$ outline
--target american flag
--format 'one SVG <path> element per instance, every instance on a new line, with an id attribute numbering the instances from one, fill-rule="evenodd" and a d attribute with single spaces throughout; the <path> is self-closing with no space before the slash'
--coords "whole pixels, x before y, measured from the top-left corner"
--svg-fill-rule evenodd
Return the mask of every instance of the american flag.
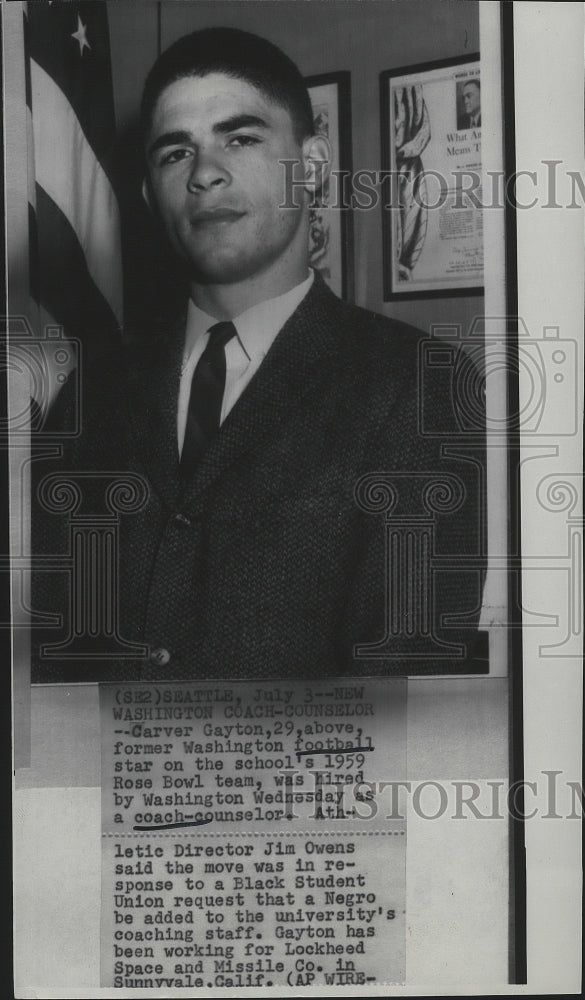
<path id="1" fill-rule="evenodd" d="M 24 22 L 29 148 L 28 183 L 31 298 L 36 307 L 39 330 L 62 327 L 67 337 L 80 340 L 86 361 L 114 345 L 119 338 L 122 322 L 122 270 L 119 210 L 113 182 L 113 161 L 115 126 L 108 25 L 106 3 L 89 0 L 31 0 L 25 7 Z M 43 403 L 52 398 L 59 387 L 56 372 L 63 378 L 63 344 L 45 345 L 49 384 Z M 50 350 L 61 351 L 59 364 L 55 364 Z M 71 365 L 76 363 L 75 351 L 68 351 Z"/>

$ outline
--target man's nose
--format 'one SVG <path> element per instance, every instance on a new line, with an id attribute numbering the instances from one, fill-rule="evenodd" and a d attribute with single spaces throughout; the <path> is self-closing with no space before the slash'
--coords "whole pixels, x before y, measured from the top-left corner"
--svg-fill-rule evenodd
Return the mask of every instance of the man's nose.
<path id="1" fill-rule="evenodd" d="M 188 181 L 188 189 L 195 193 L 199 193 L 230 184 L 231 176 L 218 155 L 200 150 L 194 158 Z"/>

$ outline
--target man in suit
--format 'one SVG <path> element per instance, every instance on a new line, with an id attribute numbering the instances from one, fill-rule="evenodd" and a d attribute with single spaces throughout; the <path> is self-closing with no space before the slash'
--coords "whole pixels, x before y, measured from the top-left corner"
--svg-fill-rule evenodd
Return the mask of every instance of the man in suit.
<path id="1" fill-rule="evenodd" d="M 146 82 L 142 108 L 147 168 L 143 194 L 188 276 L 188 300 L 182 319 L 158 341 L 127 346 L 82 380 L 82 433 L 63 446 L 59 462 L 37 461 L 35 549 L 46 560 L 36 588 L 38 610 L 62 616 L 62 628 L 44 629 L 38 641 L 34 680 L 59 680 L 284 677 L 419 672 L 467 672 L 480 609 L 483 549 L 482 461 L 473 447 L 450 456 L 443 446 L 460 430 L 441 368 L 421 374 L 418 332 L 338 300 L 308 267 L 309 206 L 325 174 L 327 141 L 314 135 L 310 102 L 301 74 L 282 52 L 261 38 L 231 29 L 207 29 L 182 38 L 159 58 Z M 51 419 L 57 437 L 75 420 L 75 384 L 62 391 Z M 294 191 L 285 191 L 283 160 L 298 163 Z M 442 436 L 419 428 L 423 403 Z M 55 552 L 71 555 L 69 568 L 48 566 Z"/>
<path id="2" fill-rule="evenodd" d="M 464 113 L 459 116 L 457 126 L 458 130 L 462 130 L 470 128 L 481 128 L 481 88 L 479 79 L 473 79 L 465 84 L 462 91 L 462 97 Z"/>

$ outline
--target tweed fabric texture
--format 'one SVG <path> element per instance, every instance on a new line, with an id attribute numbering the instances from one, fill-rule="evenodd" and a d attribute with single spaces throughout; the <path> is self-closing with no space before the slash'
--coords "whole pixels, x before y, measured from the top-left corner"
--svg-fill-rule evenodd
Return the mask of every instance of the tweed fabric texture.
<path id="1" fill-rule="evenodd" d="M 162 342 L 123 350 L 99 363 L 82 385 L 82 434 L 64 445 L 61 459 L 37 459 L 33 464 L 33 546 L 37 558 L 33 590 L 35 610 L 62 616 L 64 627 L 38 628 L 35 633 L 34 681 L 314 677 L 347 675 L 469 672 L 469 664 L 461 654 L 447 659 L 424 657 L 425 641 L 402 628 L 373 656 L 355 659 L 355 644 L 375 644 L 385 635 L 387 609 L 397 588 L 417 587 L 421 568 L 415 559 L 393 577 L 384 516 L 361 510 L 353 494 L 360 477 L 373 473 L 399 474 L 400 514 L 421 516 L 420 476 L 454 475 L 461 484 L 463 501 L 455 512 L 435 515 L 432 556 L 457 559 L 434 579 L 434 628 L 443 643 L 473 646 L 480 611 L 485 541 L 485 464 L 481 444 L 458 455 L 451 436 L 458 428 L 450 395 L 431 371 L 425 381 L 425 407 L 446 430 L 444 439 L 420 434 L 419 331 L 340 301 L 318 280 L 278 335 L 264 361 L 187 481 L 180 474 L 176 437 L 176 414 L 183 332 L 180 328 Z M 39 644 L 62 639 L 68 628 L 68 578 L 64 570 L 40 571 L 43 556 L 71 553 L 68 516 L 45 511 L 35 499 L 40 480 L 49 473 L 95 472 L 137 472 L 148 483 L 148 500 L 139 512 L 119 516 L 119 633 L 126 639 L 169 652 L 164 666 L 147 658 L 83 662 L 40 659 Z M 57 437 L 73 421 L 74 384 L 64 388 L 52 416 L 52 429 Z M 89 478 L 84 486 L 84 510 L 98 514 L 101 502 Z M 459 624 L 444 620 L 451 613 Z"/>

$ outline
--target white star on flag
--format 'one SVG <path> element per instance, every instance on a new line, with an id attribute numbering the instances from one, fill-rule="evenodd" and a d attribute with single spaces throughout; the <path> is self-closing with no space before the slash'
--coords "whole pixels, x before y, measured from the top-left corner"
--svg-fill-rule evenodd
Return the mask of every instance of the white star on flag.
<path id="1" fill-rule="evenodd" d="M 80 48 L 80 55 L 82 55 L 85 47 L 91 50 L 91 47 L 87 40 L 86 34 L 87 26 L 83 24 L 78 13 L 77 20 L 78 26 L 76 32 L 72 33 L 71 37 L 75 38 L 79 44 Z"/>

